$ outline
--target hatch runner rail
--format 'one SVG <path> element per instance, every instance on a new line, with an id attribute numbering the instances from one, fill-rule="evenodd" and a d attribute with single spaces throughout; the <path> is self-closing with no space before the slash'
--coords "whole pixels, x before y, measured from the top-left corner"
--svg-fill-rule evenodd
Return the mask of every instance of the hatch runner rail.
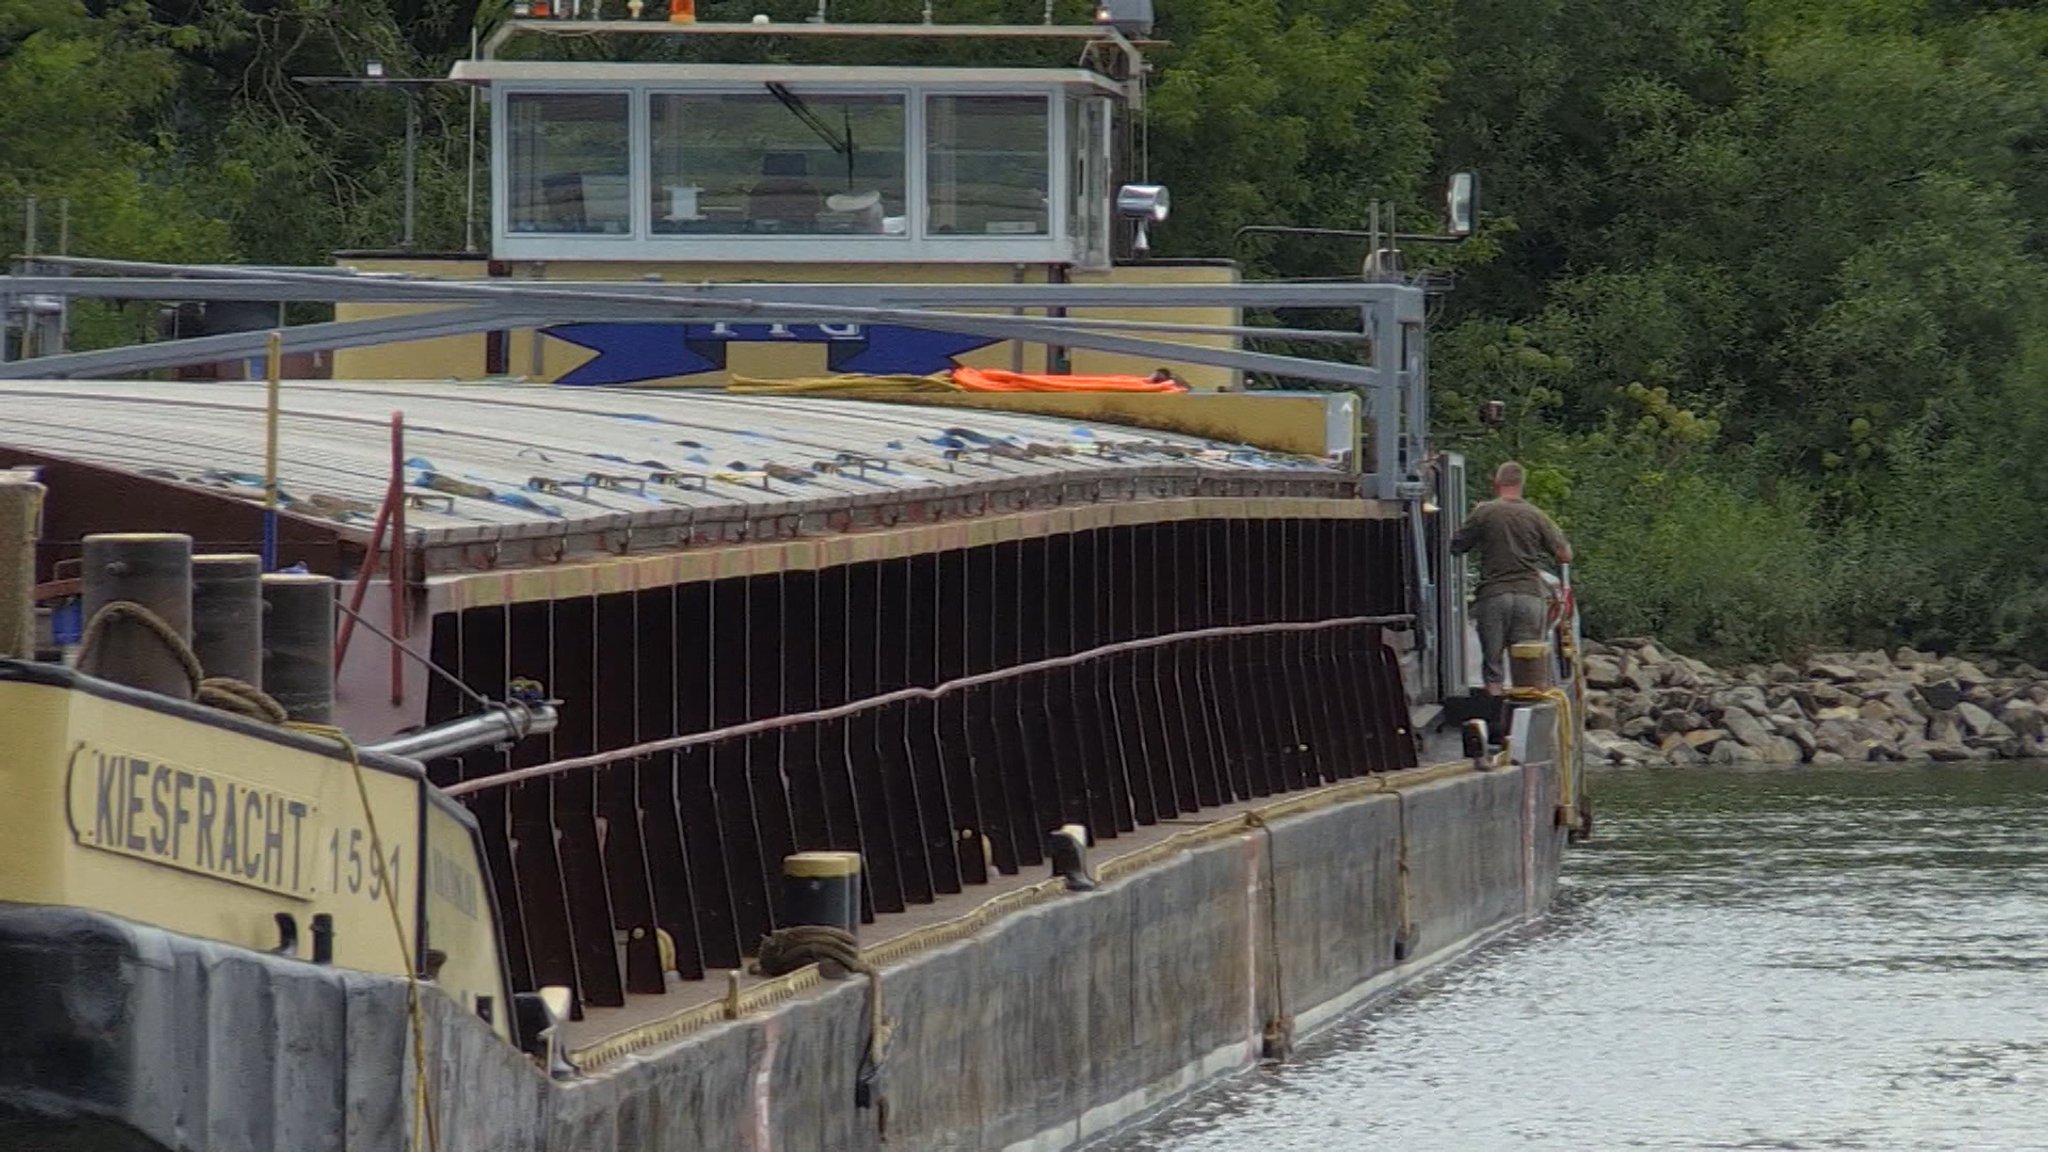
<path id="1" fill-rule="evenodd" d="M 1035 673 L 1079 665 L 1117 654 L 1136 652 L 1207 639 L 1260 635 L 1310 632 L 1349 627 L 1407 624 L 1416 619 L 1411 613 L 1274 624 L 1210 628 L 1100 646 L 1082 653 L 1036 661 L 991 672 L 952 680 L 934 687 L 909 688 L 831 708 L 780 716 L 641 744 L 613 751 L 552 762 L 450 785 L 443 791 L 454 797 L 576 770 L 602 767 L 623 761 L 821 722 L 850 717 L 876 708 L 917 700 L 937 700 L 957 692 Z"/>

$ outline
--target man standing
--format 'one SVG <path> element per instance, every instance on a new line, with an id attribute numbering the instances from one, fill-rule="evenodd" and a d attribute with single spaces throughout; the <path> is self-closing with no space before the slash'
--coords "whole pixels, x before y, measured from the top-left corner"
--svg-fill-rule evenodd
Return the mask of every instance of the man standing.
<path id="1" fill-rule="evenodd" d="M 1496 699 L 1504 694 L 1506 652 L 1513 643 L 1543 639 L 1547 609 L 1541 573 L 1547 566 L 1568 564 L 1573 554 L 1563 534 L 1544 512 L 1523 500 L 1524 471 L 1519 462 L 1503 462 L 1494 474 L 1495 499 L 1476 504 L 1451 542 L 1451 551 L 1459 556 L 1476 549 L 1482 576 L 1472 605 L 1480 640 L 1486 693 Z"/>

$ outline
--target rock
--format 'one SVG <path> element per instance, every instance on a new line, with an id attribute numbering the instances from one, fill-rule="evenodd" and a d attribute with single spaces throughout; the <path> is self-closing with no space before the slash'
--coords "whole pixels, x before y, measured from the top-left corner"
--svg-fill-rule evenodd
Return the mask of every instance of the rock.
<path id="1" fill-rule="evenodd" d="M 1852 683 L 1860 679 L 1860 674 L 1854 669 L 1844 664 L 1815 661 L 1808 664 L 1805 671 L 1808 678 L 1838 683 Z"/>
<path id="2" fill-rule="evenodd" d="M 1928 722 L 1925 733 L 1926 740 L 1938 744 L 1962 744 L 1963 734 L 1960 722 L 1953 712 L 1941 712 Z"/>
<path id="3" fill-rule="evenodd" d="M 1719 765 L 1727 765 L 1759 762 L 1763 759 L 1757 751 L 1731 740 L 1725 740 L 1714 745 L 1708 756 L 1708 762 Z"/>
<path id="4" fill-rule="evenodd" d="M 1594 730 L 1586 734 L 1587 749 L 1602 759 L 1617 763 L 1637 763 L 1644 759 L 1644 752 L 1633 742 L 1620 737 L 1610 732 Z"/>
<path id="5" fill-rule="evenodd" d="M 1900 667 L 1909 668 L 1927 664 L 1934 663 L 1936 658 L 1931 655 L 1919 652 L 1908 646 L 1900 646 L 1893 655 L 1893 662 Z"/>
<path id="6" fill-rule="evenodd" d="M 1959 743 L 1943 742 L 1930 742 L 1923 747 L 1927 758 L 1940 762 L 1957 762 L 1980 758 L 1977 753 Z"/>
<path id="7" fill-rule="evenodd" d="M 1672 708 L 1661 712 L 1657 718 L 1657 731 L 1664 733 L 1684 733 L 1696 731 L 1707 727 L 1705 720 L 1697 714 L 1681 708 Z"/>
<path id="8" fill-rule="evenodd" d="M 1665 754 L 1666 760 L 1674 766 L 1696 766 L 1707 763 L 1707 757 L 1697 750 L 1681 742 L 1675 749 Z"/>
<path id="9" fill-rule="evenodd" d="M 1860 718 L 1860 710 L 1855 707 L 1841 706 L 1835 707 L 1822 708 L 1814 714 L 1814 719 L 1818 722 L 1854 720 Z"/>
<path id="10" fill-rule="evenodd" d="M 1762 689 L 1752 686 L 1743 686 L 1725 690 L 1714 695 L 1714 702 L 1725 710 L 1732 709 L 1740 709 L 1757 716 L 1767 715 L 1770 710 L 1770 705 Z"/>
<path id="11" fill-rule="evenodd" d="M 1922 701 L 1902 688 L 1892 687 L 1884 691 L 1880 697 L 1898 718 L 1917 723 L 1932 715 L 1934 711 Z"/>
<path id="12" fill-rule="evenodd" d="M 1683 664 L 1671 663 L 1662 666 L 1657 671 L 1658 682 L 1661 686 L 1696 689 L 1702 686 L 1700 678 L 1693 670 Z"/>
<path id="13" fill-rule="evenodd" d="M 1698 751 L 1707 752 L 1729 739 L 1729 733 L 1722 729 L 1701 729 L 1686 732 L 1681 738 L 1686 744 Z"/>
<path id="14" fill-rule="evenodd" d="M 2048 731 L 2048 713 L 2030 699 L 2016 698 L 2006 702 L 1998 712 L 1999 719 L 2018 735 L 2029 740 L 2038 738 Z"/>
<path id="15" fill-rule="evenodd" d="M 1764 751 L 1775 738 L 1759 719 L 1745 711 L 1731 708 L 1723 717 L 1722 726 L 1734 740 L 1753 750 Z"/>
<path id="16" fill-rule="evenodd" d="M 1805 749 L 1797 742 L 1782 736 L 1773 736 L 1765 747 L 1758 750 L 1765 762 L 1779 764 L 1801 764 L 1806 758 Z"/>
<path id="17" fill-rule="evenodd" d="M 1657 677 L 1646 669 L 1635 666 L 1631 666 L 1625 669 L 1625 674 L 1638 692 L 1647 695 L 1654 693 L 1658 686 Z"/>
<path id="18" fill-rule="evenodd" d="M 1794 724 L 1782 729 L 1784 738 L 1792 742 L 1799 749 L 1802 760 L 1812 760 L 1820 750 L 1812 730 L 1804 724 Z"/>
<path id="19" fill-rule="evenodd" d="M 1588 704 L 1585 716 L 1585 725 L 1589 730 L 1612 731 L 1619 727 L 1619 719 L 1611 704 L 1600 701 L 1595 701 Z"/>
<path id="20" fill-rule="evenodd" d="M 1846 763 L 1846 759 L 1840 754 L 1823 749 L 1814 752 L 1809 761 L 1813 766 L 1825 766 L 1840 765 Z"/>
<path id="21" fill-rule="evenodd" d="M 1991 678 L 1988 674 L 1976 665 L 1964 660 L 1956 660 L 1949 668 L 1950 676 L 1964 688 L 1970 687 L 1987 683 Z"/>
<path id="22" fill-rule="evenodd" d="M 1588 654 L 1583 661 L 1583 668 L 1588 686 L 1598 690 L 1610 690 L 1620 688 L 1630 683 L 1624 678 L 1620 661 L 1609 657 Z"/>
<path id="23" fill-rule="evenodd" d="M 1955 708 L 1962 699 L 1962 688 L 1953 678 L 1919 684 L 1914 690 L 1919 699 L 1936 712 L 1946 712 Z"/>
<path id="24" fill-rule="evenodd" d="M 2000 740 L 2014 736 L 2013 730 L 1998 720 L 1982 707 L 1964 700 L 1956 707 L 1956 714 L 1968 736 Z"/>
<path id="25" fill-rule="evenodd" d="M 1652 711 L 1650 699 L 1641 693 L 1628 691 L 1613 693 L 1609 698 L 1615 707 L 1618 721 L 1623 725 L 1635 719 L 1650 716 Z"/>
<path id="26" fill-rule="evenodd" d="M 1658 720 L 1648 716 L 1638 716 L 1622 722 L 1618 730 L 1620 735 L 1631 740 L 1646 741 L 1654 738 L 1658 730 Z"/>
<path id="27" fill-rule="evenodd" d="M 1874 699 L 1864 702 L 1858 713 L 1861 719 L 1874 723 L 1885 723 L 1898 719 L 1897 715 L 1888 704 L 1881 700 Z"/>
<path id="28" fill-rule="evenodd" d="M 1811 702 L 1807 705 L 1809 711 L 1827 707 L 1853 706 L 1861 699 L 1836 686 L 1829 684 L 1816 684 L 1809 687 L 1808 692 Z"/>

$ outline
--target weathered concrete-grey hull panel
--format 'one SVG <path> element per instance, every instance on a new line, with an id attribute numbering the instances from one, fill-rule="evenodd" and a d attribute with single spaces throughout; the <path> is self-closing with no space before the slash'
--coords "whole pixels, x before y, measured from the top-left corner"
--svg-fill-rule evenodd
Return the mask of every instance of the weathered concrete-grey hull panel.
<path id="1" fill-rule="evenodd" d="M 1270 1025 L 1290 1021 L 1298 1035 L 1537 914 L 1548 904 L 1563 851 L 1551 771 L 1520 768 L 1459 776 L 1348 801 L 1199 846 L 1089 894 L 1073 894 L 1008 917 L 977 937 L 917 956 L 884 974 L 885 1009 L 897 1028 L 882 1082 L 889 1150 L 1052 1150 L 1074 1146 L 1258 1060 Z M 27 1015 L 19 1027 L 0 1028 L 0 1148 L 395 1152 L 408 1146 L 412 1099 L 404 985 L 202 944 L 65 910 L 0 908 L 0 975 Z M 432 1090 L 440 1147 L 448 1152 L 710 1152 L 880 1149 L 879 1111 L 857 1108 L 855 1079 L 866 1036 L 864 981 L 852 980 L 569 1082 L 551 1082 L 449 1002 L 427 997 Z"/>

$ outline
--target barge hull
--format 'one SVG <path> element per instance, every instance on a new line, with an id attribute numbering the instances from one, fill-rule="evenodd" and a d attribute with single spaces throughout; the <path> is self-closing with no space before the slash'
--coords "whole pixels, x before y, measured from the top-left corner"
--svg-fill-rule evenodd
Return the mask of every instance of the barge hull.
<path id="1" fill-rule="evenodd" d="M 1538 915 L 1549 902 L 1564 848 L 1556 764 L 1541 761 L 1487 772 L 1437 767 L 1345 784 L 1273 806 L 1269 819 L 1236 819 L 1144 860 L 1102 862 L 1100 890 L 1058 896 L 884 970 L 884 1008 L 896 1029 L 879 1090 L 885 1109 L 856 1108 L 856 1075 L 866 1039 L 866 982 L 853 979 L 632 1055 L 571 1081 L 551 1082 L 445 997 L 426 996 L 432 1106 L 445 1152 L 704 1152 L 880 1148 L 903 1149 L 1050 1150 L 1074 1147 L 1258 1061 L 1271 1033 L 1301 1035 Z M 26 1026 L 0 1033 L 0 1136 L 7 1147 L 166 1150 L 314 1149 L 387 1150 L 426 1146 L 415 1130 L 403 983 L 218 947 L 74 910 L 7 908 L 0 917 L 0 973 L 25 994 Z"/>

